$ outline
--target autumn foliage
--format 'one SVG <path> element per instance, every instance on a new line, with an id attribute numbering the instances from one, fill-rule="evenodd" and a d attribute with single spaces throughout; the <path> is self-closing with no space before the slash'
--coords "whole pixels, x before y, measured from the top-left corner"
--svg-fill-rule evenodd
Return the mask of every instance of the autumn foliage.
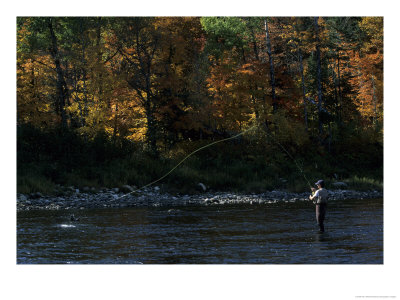
<path id="1" fill-rule="evenodd" d="M 355 169 L 381 168 L 383 137 L 383 18 L 377 17 L 203 17 L 137 17 L 127 18 L 105 17 L 22 17 L 17 19 L 17 119 L 19 128 L 30 126 L 43 133 L 56 130 L 72 133 L 87 143 L 92 143 L 100 136 L 116 147 L 132 147 L 157 158 L 176 159 L 199 146 L 244 130 L 253 124 L 259 124 L 259 130 L 236 144 L 238 161 L 244 157 L 261 157 L 264 166 L 283 159 L 273 139 L 281 142 L 308 165 L 316 155 L 321 159 L 319 173 L 352 173 L 344 165 L 361 155 L 366 165 L 356 165 Z M 274 177 L 286 172 L 282 164 L 269 170 Z M 373 154 L 363 151 L 374 144 Z M 340 155 L 342 163 L 337 162 Z"/>

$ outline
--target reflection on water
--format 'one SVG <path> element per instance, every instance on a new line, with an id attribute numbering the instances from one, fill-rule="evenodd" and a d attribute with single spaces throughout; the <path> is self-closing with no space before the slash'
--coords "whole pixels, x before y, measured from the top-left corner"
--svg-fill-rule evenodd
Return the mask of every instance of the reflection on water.
<path id="1" fill-rule="evenodd" d="M 326 233 L 320 234 L 315 219 L 315 213 L 312 204 L 303 202 L 266 205 L 200 206 L 173 208 L 144 208 L 89 210 L 73 212 L 80 218 L 80 222 L 69 222 L 71 211 L 28 211 L 18 213 L 17 236 L 17 264 L 41 263 L 140 264 L 176 264 L 180 263 L 193 264 L 223 264 L 227 263 L 270 264 L 383 264 L 383 202 L 381 198 L 372 200 L 358 200 L 330 203 L 326 219 Z"/>

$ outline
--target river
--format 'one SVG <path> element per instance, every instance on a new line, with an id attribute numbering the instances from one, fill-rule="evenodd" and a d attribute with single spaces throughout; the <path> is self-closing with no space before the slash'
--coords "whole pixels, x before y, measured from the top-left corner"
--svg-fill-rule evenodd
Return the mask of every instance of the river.
<path id="1" fill-rule="evenodd" d="M 58 210 L 40 210 L 22 211 L 17 213 L 17 264 L 24 264 L 383 264 L 383 199 L 356 199 L 352 200 L 334 201 L 329 203 L 325 224 L 326 232 L 320 235 L 315 219 L 315 208 L 310 202 L 302 201 L 291 203 L 227 205 L 200 205 L 176 207 L 120 208 L 112 209 Z M 80 221 L 70 222 L 72 212 Z"/>

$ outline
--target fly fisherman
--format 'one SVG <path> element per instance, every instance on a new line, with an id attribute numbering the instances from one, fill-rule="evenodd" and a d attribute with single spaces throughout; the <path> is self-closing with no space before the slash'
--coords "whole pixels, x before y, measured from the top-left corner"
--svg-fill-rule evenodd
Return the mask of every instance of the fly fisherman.
<path id="1" fill-rule="evenodd" d="M 325 185 L 323 180 L 318 180 L 315 184 L 318 188 L 318 190 L 312 187 L 313 195 L 308 196 L 310 200 L 313 200 L 313 203 L 316 204 L 316 219 L 319 226 L 319 231 L 320 233 L 324 232 L 324 222 L 326 211 L 328 197 L 328 193 L 326 189 L 324 187 Z"/>

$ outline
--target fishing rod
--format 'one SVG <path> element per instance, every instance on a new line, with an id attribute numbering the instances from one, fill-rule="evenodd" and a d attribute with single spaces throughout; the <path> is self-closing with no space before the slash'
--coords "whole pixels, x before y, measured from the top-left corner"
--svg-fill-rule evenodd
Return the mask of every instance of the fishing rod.
<path id="1" fill-rule="evenodd" d="M 270 136 L 275 143 L 280 146 L 281 149 L 292 159 L 302 175 L 307 182 L 311 190 L 313 189 L 311 183 L 310 185 L 310 181 L 307 178 L 303 170 L 298 163 L 290 153 L 274 138 L 271 134 L 266 131 L 266 134 Z"/>

